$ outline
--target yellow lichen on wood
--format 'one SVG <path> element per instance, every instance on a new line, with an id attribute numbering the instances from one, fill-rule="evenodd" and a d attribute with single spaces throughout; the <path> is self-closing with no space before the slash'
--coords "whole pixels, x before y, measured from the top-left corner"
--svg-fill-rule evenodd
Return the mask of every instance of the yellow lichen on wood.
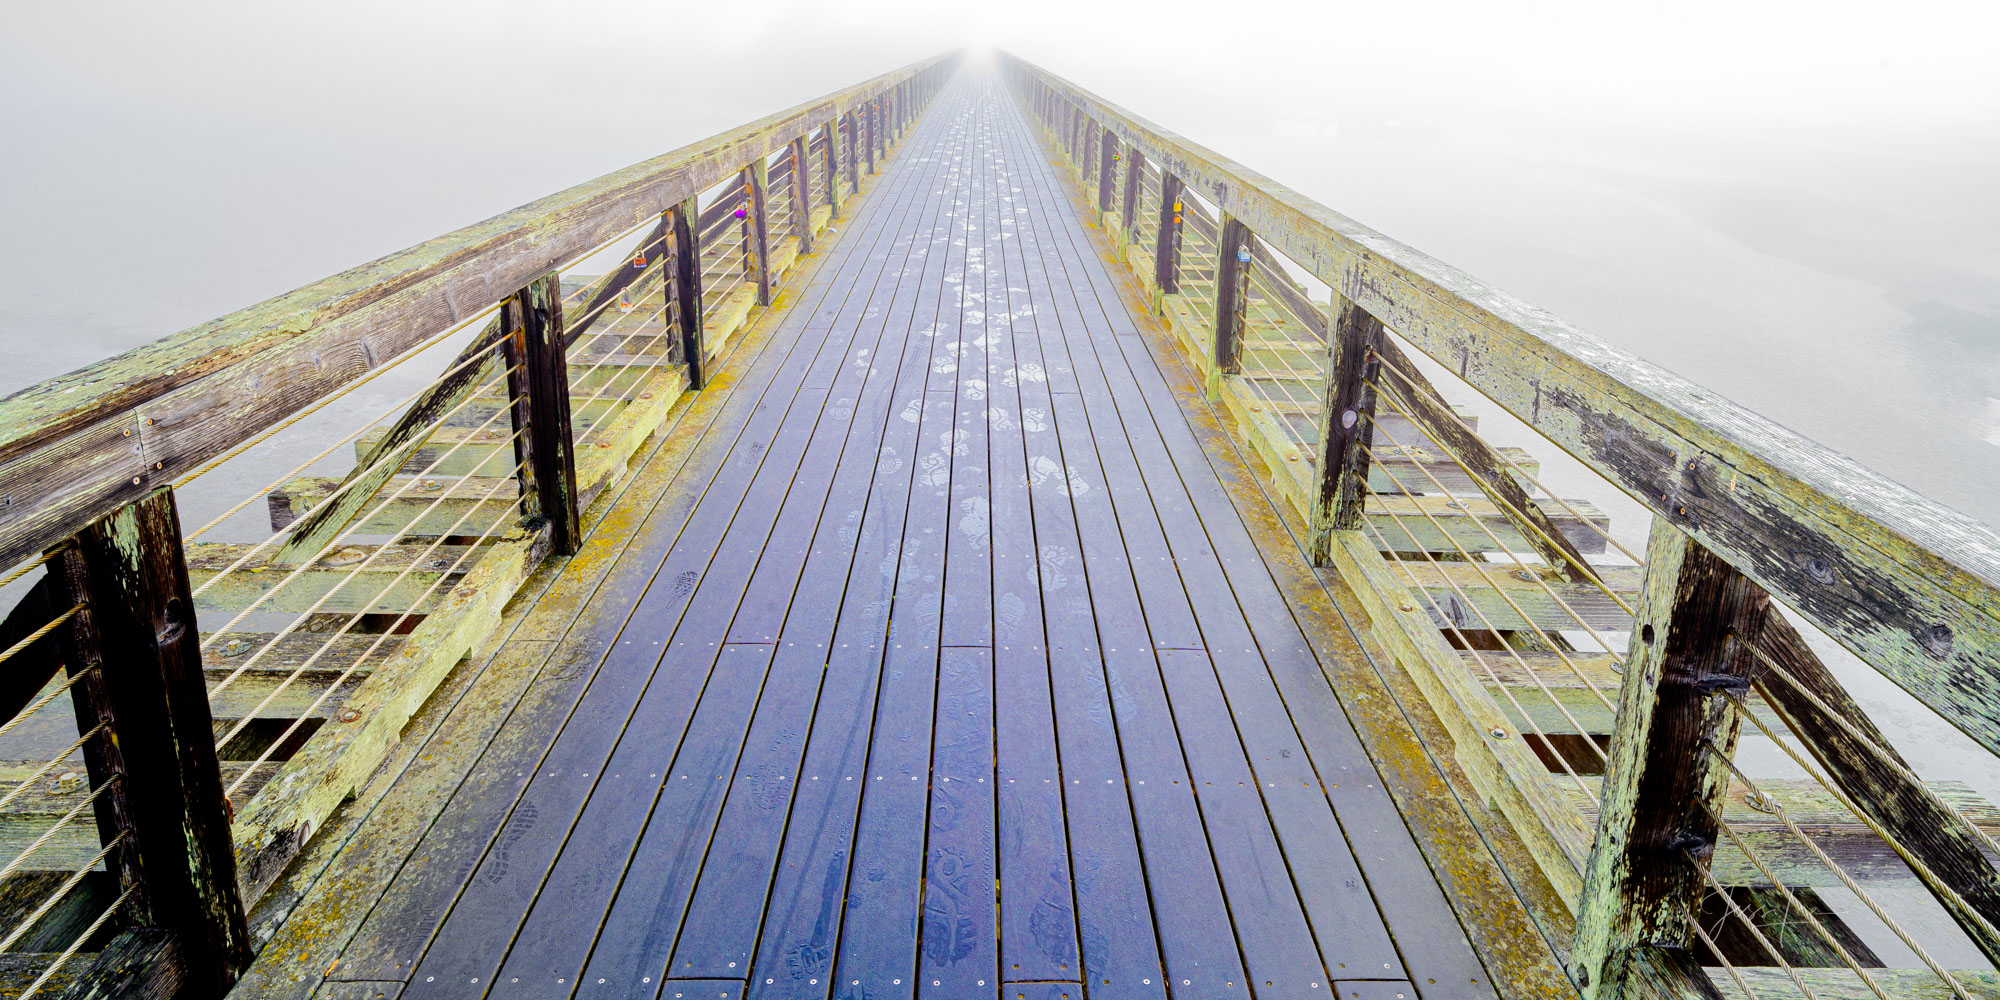
<path id="1" fill-rule="evenodd" d="M 1336 532 L 1332 564 L 1361 604 L 1369 634 L 1411 677 L 1453 737 L 1455 758 L 1483 797 L 1506 817 L 1518 837 L 1565 901 L 1574 901 L 1581 890 L 1580 864 L 1588 853 L 1592 831 L 1556 787 L 1545 765 L 1522 741 L 1483 684 L 1469 673 L 1458 652 L 1450 647 L 1415 598 L 1394 596 L 1409 592 L 1362 532 Z"/>
<path id="2" fill-rule="evenodd" d="M 446 594 L 394 655 L 379 665 L 346 702 L 339 719 L 322 727 L 259 793 L 237 811 L 234 827 L 243 899 L 255 900 L 285 861 L 373 771 L 399 737 L 404 726 L 452 667 L 490 633 L 505 605 L 546 549 L 540 535 L 488 547 L 470 573 Z M 282 859 L 265 856 L 273 849 L 286 854 Z"/>
<path id="3" fill-rule="evenodd" d="M 757 290 L 754 285 L 746 283 L 734 291 L 714 309 L 711 315 L 704 321 L 703 344 L 705 352 L 711 357 L 721 354 L 725 349 L 730 339 L 746 322 L 752 308 L 756 306 Z"/>

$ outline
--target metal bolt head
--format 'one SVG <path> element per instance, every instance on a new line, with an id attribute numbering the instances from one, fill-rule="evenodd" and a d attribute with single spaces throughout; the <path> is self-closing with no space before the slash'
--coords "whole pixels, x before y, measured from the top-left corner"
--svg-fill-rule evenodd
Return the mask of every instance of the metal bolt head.
<path id="1" fill-rule="evenodd" d="M 1508 732 L 1504 729 L 1499 727 L 1495 727 L 1489 730 L 1489 734 L 1495 739 L 1500 740 L 1504 740 L 1508 738 Z"/>
<path id="2" fill-rule="evenodd" d="M 349 708 L 340 713 L 339 720 L 344 723 L 350 723 L 359 720 L 362 714 L 358 709 Z"/>

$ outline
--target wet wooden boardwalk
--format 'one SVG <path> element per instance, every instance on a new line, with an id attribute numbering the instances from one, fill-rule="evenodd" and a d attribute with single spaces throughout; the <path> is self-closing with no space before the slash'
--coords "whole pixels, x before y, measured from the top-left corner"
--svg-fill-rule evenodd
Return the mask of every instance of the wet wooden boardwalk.
<path id="1" fill-rule="evenodd" d="M 606 568 L 556 585 L 514 638 L 494 669 L 519 675 L 511 689 L 472 687 L 489 729 L 432 737 L 484 743 L 468 773 L 400 806 L 428 828 L 417 845 L 347 888 L 359 917 L 316 997 L 1018 998 L 1492 996 L 1485 973 L 1385 791 L 1242 516 L 1199 444 L 1059 179 L 1012 100 L 990 79 L 957 80 L 910 137 L 768 337 L 749 340 L 635 481 L 658 499 L 629 517 L 607 517 L 585 549 Z"/>

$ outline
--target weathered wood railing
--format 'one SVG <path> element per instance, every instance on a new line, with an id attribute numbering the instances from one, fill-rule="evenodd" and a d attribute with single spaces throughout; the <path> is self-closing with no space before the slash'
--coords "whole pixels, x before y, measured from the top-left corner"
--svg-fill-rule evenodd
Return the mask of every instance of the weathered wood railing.
<path id="1" fill-rule="evenodd" d="M 1002 59 L 1011 85 L 1110 241 L 1258 460 L 1311 556 L 1357 596 L 1371 653 L 1405 671 L 1446 731 L 1455 779 L 1498 816 L 1529 859 L 1511 875 L 1582 995 L 1994 996 L 2000 977 L 1951 965 L 2000 961 L 2000 811 L 1954 783 L 1923 780 L 1817 656 L 1778 604 L 1843 645 L 1989 751 L 2000 751 L 2000 535 L 1840 457 L 1026 62 Z M 1528 452 L 1491 445 L 1432 379 L 1465 400 L 1475 391 L 1649 510 L 1654 522 L 1643 554 L 1621 545 L 1597 507 L 1547 491 Z M 1891 970 L 1821 896 L 1845 891 L 1882 922 L 1874 941 L 1904 949 L 1906 968 Z M 1808 777 L 1757 777 L 1735 751 L 1746 724 Z M 1927 888 L 1959 933 L 1910 915 L 1923 906 L 1900 886 Z"/>
<path id="2" fill-rule="evenodd" d="M 459 662 L 488 639 L 504 607 L 548 553 L 573 553 L 619 482 L 768 307 L 953 70 L 949 55 L 915 64 L 550 197 L 0 400 L 0 587 L 24 592 L 0 627 L 0 864 L 0 992 L 214 997 L 226 990 L 279 913 L 260 918 L 258 902 L 336 808 L 398 751 L 403 728 Z M 375 419 L 353 390 L 419 358 L 444 370 Z M 213 520 L 186 532 L 180 515 L 198 509 Z M 246 497 L 240 485 L 289 469 Z"/>

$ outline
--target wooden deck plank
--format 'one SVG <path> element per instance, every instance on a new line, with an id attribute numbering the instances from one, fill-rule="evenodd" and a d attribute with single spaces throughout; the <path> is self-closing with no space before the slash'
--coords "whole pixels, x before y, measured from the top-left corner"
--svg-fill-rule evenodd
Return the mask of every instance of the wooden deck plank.
<path id="1" fill-rule="evenodd" d="M 1085 994 L 1081 984 L 1077 982 L 1053 981 L 1026 981 L 1005 983 L 1001 995 L 1008 1000 L 1084 1000 Z"/>
<path id="2" fill-rule="evenodd" d="M 1328 978 L 1299 896 L 1310 881 L 1294 882 L 1296 865 L 1287 865 L 1273 803 L 1263 795 L 1258 773 L 1253 773 L 1207 652 L 1196 650 L 1161 651 L 1161 664 L 1185 738 L 1191 781 L 1214 849 L 1252 985 L 1275 986 L 1283 996 L 1327 988 Z M 1339 850 L 1323 844 L 1320 850 Z"/>
<path id="3" fill-rule="evenodd" d="M 924 877 L 924 893 L 918 975 L 918 996 L 941 998 L 998 997 L 1000 984 L 996 911 L 996 849 L 993 744 L 993 652 L 984 647 L 949 647 L 942 649 L 939 669 Z"/>
<path id="4" fill-rule="evenodd" d="M 938 641 L 941 649 L 936 692 L 917 975 L 918 995 L 931 998 L 998 998 L 1000 986 L 995 796 L 993 616 L 988 423 L 986 413 L 985 359 L 990 350 L 988 293 L 994 246 L 985 192 L 993 171 L 990 159 L 982 149 L 971 158 L 967 205 L 957 210 L 966 245 L 960 270 L 946 274 L 947 294 L 959 299 L 958 335 L 936 356 L 949 362 L 932 364 L 931 384 L 940 390 L 948 380 L 954 393 L 951 438 L 939 441 L 951 461 L 943 524 L 935 527 L 945 546 Z M 978 118 L 968 124 L 975 136 L 984 129 Z"/>
<path id="5" fill-rule="evenodd" d="M 1083 574 L 1104 648 L 1102 656 L 1123 763 L 1121 783 L 1129 792 L 1148 881 L 1157 897 L 1170 895 L 1174 904 L 1155 919 L 1165 974 L 1176 985 L 1186 982 L 1201 991 L 1244 980 L 1243 961 L 1193 788 L 1155 655 L 1149 626 L 1154 605 L 1143 605 L 1134 572 L 1142 566 L 1122 527 L 1136 528 L 1153 516 L 1118 518 L 1111 493 L 1132 485 L 1106 479 L 1080 393 L 1052 395 L 1052 416 L 1060 449 L 1057 459 L 1063 479 L 1079 531 Z M 1025 278 L 1044 293 L 1038 299 L 1054 305 L 1053 316 L 1038 316 L 1043 346 L 1073 368 L 1064 342 L 1081 321 L 1061 298 L 1059 285 L 1037 266 L 1035 240 L 1021 239 L 1030 258 Z M 1166 592 L 1186 622 L 1182 643 L 1200 644 L 1176 576 L 1154 569 L 1148 575 L 1167 584 L 1153 588 L 1157 601 Z M 1116 442 L 1105 442 L 1103 450 L 1115 450 Z"/>
<path id="6" fill-rule="evenodd" d="M 1163 997 L 1161 947 L 1150 915 L 1152 909 L 1114 721 L 1113 689 L 1107 676 L 1082 561 L 1082 545 L 1055 423 L 1053 394 L 1062 387 L 1074 392 L 1074 376 L 1042 353 L 1044 344 L 1059 343 L 1052 300 L 1036 277 L 1033 256 L 1021 248 L 1018 212 L 1009 258 L 1010 289 L 1022 288 L 1011 301 L 1017 355 L 1002 381 L 1014 383 L 1020 391 L 1029 478 L 1029 493 L 1037 539 L 1060 771 L 1067 785 L 1063 788 L 1083 976 L 1093 996 Z"/>
<path id="7" fill-rule="evenodd" d="M 1218 753 L 1218 739 L 1239 740 L 1226 713 L 1205 715 L 1176 708 L 1176 716 L 1199 724 L 1204 778 L 1198 778 L 1203 817 L 1211 824 L 1210 835 L 1238 923 L 1243 957 L 1257 974 L 1252 983 L 1284 983 L 1288 990 L 1324 989 L 1329 977 L 1311 960 L 1313 939 L 1299 911 L 1298 896 L 1307 900 L 1319 927 L 1354 927 L 1364 932 L 1355 943 L 1386 953 L 1389 943 L 1377 924 L 1373 942 L 1364 935 L 1372 922 L 1353 918 L 1372 906 L 1327 804 L 1277 789 L 1314 788 L 1310 774 L 1261 775 L 1275 786 L 1261 803 L 1255 778 L 1246 783 L 1247 797 L 1230 793 L 1240 778 L 1227 777 L 1219 787 L 1216 778 L 1231 770 L 1230 755 Z M 1243 733 L 1234 753 L 1234 770 L 1249 771 L 1245 745 L 1264 771 L 1274 770 L 1272 762 L 1304 764 L 1305 756 L 1263 670 L 1235 600 L 1220 572 L 1205 565 L 1206 542 L 1187 538 L 1196 519 L 1167 517 L 1179 545 L 1193 549 L 1183 568 L 1190 594 L 1206 615 L 1203 632 L 1225 676 L 1241 675 L 1229 688 Z M 1076 295 L 1075 259 L 1057 235 L 1045 231 L 1060 223 L 1032 211 L 1023 235 L 1031 247 L 1043 249 L 1057 265 L 1058 314 L 1073 318 L 1082 405 L 1096 407 L 1109 439 L 1130 452 L 1133 433 L 1117 425 L 1105 379 L 1124 359 L 1102 357 L 1090 339 L 1092 328 L 1104 328 L 1101 303 Z M 1258 875 L 1258 855 L 1268 862 L 1279 854 L 1273 833 L 1291 846 L 1290 907 L 1272 908 L 1267 893 L 1269 874 Z M 1139 482 L 1136 488 L 1152 494 L 1153 503 L 1180 504 L 1175 485 Z M 1235 821 L 1231 809 L 1251 809 L 1260 815 L 1262 829 Z M 1176 698 L 1197 696 L 1186 671 L 1179 671 Z M 1328 948 L 1325 962 L 1329 968 L 1352 956 L 1344 949 Z M 1174 970 L 1174 983 L 1190 978 Z M 1240 930 L 1246 920 L 1256 934 Z M 1169 468 L 1163 454 L 1154 458 Z"/>
<path id="8" fill-rule="evenodd" d="M 1045 645 L 1044 604 L 1036 528 L 1030 501 L 1025 428 L 1041 430 L 1048 418 L 1047 409 L 1026 410 L 1018 377 L 1007 379 L 1023 349 L 1023 324 L 1015 322 L 1014 296 L 1025 296 L 1017 240 L 1006 239 L 996 259 L 1003 282 L 1000 296 L 988 295 L 991 346 L 985 356 L 992 489 L 990 514 L 993 570 L 996 689 L 995 737 L 998 796 L 1001 963 L 1011 991 L 1040 998 L 1057 994 L 1054 983 L 1081 999 L 1075 907 L 1064 807 L 1064 785 L 1057 754 L 1049 658 Z M 985 191 L 988 223 L 995 232 L 1015 236 L 1010 176 L 993 176 Z"/>
<path id="9" fill-rule="evenodd" d="M 692 958 L 669 964 L 695 886 L 766 676 L 760 673 L 754 685 L 711 683 L 699 694 L 702 712 L 715 703 L 726 718 L 742 720 L 697 742 L 692 734 L 672 767 L 676 779 L 663 790 L 652 811 L 655 818 L 632 853 L 606 914 L 579 996 L 621 996 L 642 992 L 663 971 L 693 977 Z M 807 453 L 819 459 L 773 481 L 772 494 L 752 499 L 775 525 L 783 511 L 797 511 L 792 535 L 768 534 L 717 560 L 718 564 L 741 566 L 742 583 L 731 582 L 717 607 L 690 612 L 691 638 L 676 637 L 675 648 L 701 649 L 719 625 L 741 610 L 742 596 L 761 573 L 774 590 L 788 595 L 795 589 L 809 539 L 804 529 L 816 522 L 827 495 L 816 488 L 829 481 L 855 409 L 850 405 L 816 415 L 817 426 L 795 428 L 794 435 L 812 434 Z M 820 356 L 875 353 L 885 344 L 900 346 L 905 331 L 893 330 L 893 311 L 881 308 L 895 299 L 896 282 L 863 287 L 861 316 L 873 314 L 876 320 L 845 324 L 841 329 L 858 333 L 830 332 Z M 833 391 L 855 392 L 868 369 L 844 364 L 833 371 Z M 882 272 L 901 272 L 909 241 L 900 238 L 882 261 Z M 724 960 L 722 975 L 743 974 L 748 960 Z M 562 921 L 573 907 L 551 907 L 550 921 Z M 522 942 L 542 950 L 537 934 L 523 933 Z M 808 387 L 800 395 L 824 395 L 830 390 Z M 701 775 L 709 775 L 710 785 L 699 784 Z M 683 775 L 693 775 L 692 783 L 682 784 Z"/>
<path id="10" fill-rule="evenodd" d="M 410 996 L 421 998 L 433 982 L 441 995 L 451 995 L 478 983 L 490 983 L 546 881 L 559 897 L 595 884 L 608 896 L 616 880 L 578 880 L 574 868 L 619 870 L 640 830 L 670 754 L 694 710 L 694 697 L 715 662 L 719 648 L 704 640 L 690 653 L 688 639 L 673 644 L 673 629 L 700 596 L 712 607 L 718 589 L 737 595 L 748 571 L 724 556 L 757 552 L 768 537 L 770 515 L 803 451 L 803 436 L 783 433 L 816 416 L 818 407 L 789 405 L 806 394 L 765 398 L 754 415 L 776 424 L 751 455 L 736 451 L 723 469 L 744 485 L 723 494 L 723 502 L 698 505 L 684 537 L 668 554 L 660 572 L 606 658 L 601 674 L 615 680 L 601 691 L 595 683 L 511 815 L 506 849 L 487 856 L 417 971 Z M 530 954 L 508 973 L 521 986 L 547 990 L 552 979 L 573 980 L 588 943 L 565 933 L 554 938 L 527 936 Z M 537 946 L 572 945 L 574 962 L 550 957 L 545 976 Z M 700 586 L 712 568 L 723 579 Z M 575 829 L 579 851 L 565 850 Z M 575 915 L 566 908 L 555 920 L 571 920 Z M 776 474 L 764 474 L 769 460 Z M 568 862 L 557 872 L 559 855 Z"/>
<path id="11" fill-rule="evenodd" d="M 683 712 L 696 706 L 676 749 L 672 724 L 656 728 L 630 727 L 608 780 L 601 780 L 507 957 L 490 997 L 539 997 L 562 993 L 564 983 L 582 984 L 576 995 L 628 997 L 649 992 L 663 977 L 672 942 L 737 759 L 773 655 L 771 644 L 725 644 L 712 653 L 702 639 L 674 640 L 666 669 L 679 654 L 714 659 L 711 671 L 688 684 L 707 686 L 703 693 L 670 688 L 657 700 Z M 617 784 L 621 772 L 645 797 L 625 793 Z M 595 951 L 590 936 L 577 929 L 601 922 Z M 655 700 L 651 688 L 641 711 Z M 578 977 L 588 960 L 591 976 Z"/>
<path id="12" fill-rule="evenodd" d="M 918 293 L 904 299 L 911 336 L 893 363 L 880 358 L 871 363 L 896 373 L 881 445 L 868 466 L 873 478 L 859 519 L 844 523 L 843 532 L 858 532 L 819 704 L 815 711 L 799 788 L 780 853 L 763 927 L 758 937 L 751 990 L 754 997 L 806 998 L 831 996 L 843 933 L 843 896 L 853 857 L 863 787 L 873 775 L 871 730 L 884 679 L 885 643 L 920 433 L 924 381 L 911 375 L 928 369 L 932 338 L 920 335 L 935 323 L 950 228 L 933 223 L 923 234 L 928 240 Z M 904 170 L 928 160 L 943 169 L 931 189 L 948 202 L 956 196 L 960 166 L 938 135 L 926 151 L 912 150 L 891 169 Z M 924 124 L 940 129 L 951 117 L 949 96 Z M 918 420 L 902 419 L 914 407 Z"/>
<path id="13" fill-rule="evenodd" d="M 950 462 L 950 502 L 940 642 L 947 646 L 991 646 L 992 638 L 991 552 L 987 526 L 990 511 L 989 450 L 985 400 L 988 390 L 985 361 L 990 351 L 990 253 L 995 250 L 984 208 L 990 200 L 984 190 L 993 166 L 985 150 L 975 153 L 968 204 L 959 210 L 965 241 L 962 266 L 947 277 L 946 296 L 957 299 L 958 323 L 949 341 L 940 344 L 931 375 L 933 389 L 954 391 L 955 417 L 946 449 Z M 975 121 L 970 127 L 984 131 L 983 123 Z M 998 981 L 988 980 L 996 991 Z"/>
<path id="14" fill-rule="evenodd" d="M 740 979 L 674 979 L 663 982 L 658 996 L 664 1000 L 739 1000 L 746 995 L 745 981 Z"/>
<path id="15" fill-rule="evenodd" d="M 742 726 L 729 730 L 733 738 L 689 743 L 682 756 L 693 754 L 693 762 L 675 761 L 676 782 L 690 775 L 696 780 L 688 785 L 668 784 L 653 811 L 660 821 L 649 826 L 626 868 L 592 956 L 583 996 L 627 996 L 641 989 L 667 965 L 725 792 L 745 737 Z M 761 674 L 753 685 L 713 683 L 699 695 L 703 708 L 713 703 L 738 707 L 745 727 L 763 683 Z M 774 520 L 781 508 L 796 506 L 816 511 L 808 490 L 794 490 L 799 478 L 793 475 L 780 484 L 782 492 L 764 500 Z M 729 609 L 688 619 L 697 630 L 691 638 L 675 640 L 698 649 L 716 625 L 729 619 Z M 758 547 L 803 547 L 804 539 L 769 539 Z M 758 563 L 758 551 L 746 549 L 732 559 L 746 566 Z M 828 431 L 841 429 L 830 419 L 821 424 Z M 675 974 L 694 974 L 686 967 L 674 967 Z M 822 451 L 831 449 L 831 441 L 822 443 Z M 705 776 L 712 784 L 699 785 Z"/>
<path id="16" fill-rule="evenodd" d="M 1215 564 L 1190 509 L 1162 518 L 1176 527 L 1175 545 L 1191 549 L 1181 568 L 1194 595 L 1216 666 L 1204 684 L 1194 670 L 1171 671 L 1178 718 L 1223 722 L 1221 739 L 1241 742 L 1232 754 L 1217 753 L 1218 739 L 1211 728 L 1202 740 L 1187 740 L 1206 816 L 1255 984 L 1296 991 L 1326 988 L 1326 970 L 1394 953 L 1378 922 L 1353 919 L 1373 904 L 1285 711 L 1219 566 Z M 1110 425 L 1117 420 L 1103 375 L 1116 376 L 1121 359 L 1097 356 L 1085 334 L 1104 333 L 1095 298 L 1083 298 L 1078 305 L 1086 322 L 1077 346 L 1095 362 L 1079 362 L 1084 399 Z M 1287 886 L 1280 900 L 1270 896 L 1269 864 L 1286 871 L 1273 834 L 1285 847 L 1296 889 Z M 1304 897 L 1319 933 L 1324 964 L 1300 960 L 1313 954 L 1313 939 L 1299 913 L 1298 895 Z M 1187 502 L 1171 481 L 1152 486 L 1153 502 L 1180 507 Z M 1222 687 L 1206 711 L 1179 707 L 1183 698 L 1198 706 L 1220 673 Z M 1154 447 L 1141 431 L 1120 434 L 1126 447 Z M 1163 469 L 1172 467 L 1164 452 L 1151 456 Z M 1257 818 L 1248 828 L 1241 819 L 1245 812 Z"/>
<path id="17" fill-rule="evenodd" d="M 904 375 L 921 386 L 918 433 L 895 580 L 883 678 L 875 710 L 867 775 L 855 831 L 854 856 L 860 863 L 849 870 L 843 920 L 860 932 L 843 932 L 835 972 L 844 990 L 856 996 L 909 994 L 914 978 L 919 941 L 928 787 L 940 656 L 939 643 L 944 595 L 945 551 L 950 529 L 950 476 L 955 426 L 955 372 L 939 372 L 959 336 L 960 322 L 951 277 L 963 278 L 964 242 L 962 212 L 954 212 L 938 308 L 924 368 Z"/>
<path id="18" fill-rule="evenodd" d="M 412 876 L 397 879 L 363 925 L 342 959 L 341 974 L 355 980 L 406 978 L 491 843 L 566 721 L 577 721 L 582 695 L 604 671 L 604 652 L 647 594 L 674 542 L 688 532 L 698 500 L 720 480 L 727 496 L 729 479 L 721 469 L 733 455 L 760 453 L 772 427 L 750 423 L 766 391 L 797 378 L 813 342 L 783 331 L 753 360 L 712 424 L 700 429 L 700 444 L 688 460 L 695 480 L 674 491 L 650 512 L 636 533 L 643 543 L 625 551 L 596 593 L 583 606 L 583 627 L 564 639 L 565 651 L 551 660 L 560 666 L 531 692 L 479 767 L 443 810 L 443 817 L 415 854 L 423 862 Z M 894 236 L 905 203 L 877 197 L 864 212 L 863 231 L 849 234 L 850 264 L 873 241 Z M 598 700 L 630 707 L 643 676 L 607 676 Z M 809 292 L 825 296 L 839 290 L 844 267 L 815 280 Z M 485 838 L 466 836 L 467 831 L 485 831 Z"/>
<path id="19" fill-rule="evenodd" d="M 1392 973 L 1408 962 L 1413 972 L 1446 984 L 1463 981 L 1478 995 L 1492 995 L 1483 971 L 1376 774 L 1250 537 L 1168 390 L 1073 213 L 1065 206 L 1046 215 L 1061 226 L 1065 262 L 1101 307 L 1095 313 L 1110 324 L 1088 331 L 1099 361 L 1095 369 L 1125 384 L 1111 387 L 1132 438 L 1160 435 L 1172 456 L 1171 464 L 1194 501 L 1252 633 L 1269 678 L 1295 718 L 1307 720 L 1291 738 L 1303 737 L 1304 753 L 1291 758 L 1250 748 L 1260 767 L 1291 760 L 1311 763 L 1310 777 L 1326 791 L 1313 793 L 1331 801 L 1370 890 L 1402 947 L 1400 956 L 1380 952 L 1380 928 L 1346 910 L 1339 921 L 1319 941 L 1334 975 L 1357 974 L 1339 965 L 1382 964 Z M 1023 185 L 1050 193 L 1057 183 L 1039 158 L 1035 168 L 1049 178 L 1043 185 Z M 1170 484 L 1160 484 L 1155 493 L 1172 491 Z"/>
<path id="20" fill-rule="evenodd" d="M 769 893 L 787 815 L 803 779 L 810 784 L 824 779 L 800 771 L 846 581 L 846 568 L 854 558 L 858 524 L 866 509 L 875 460 L 882 445 L 898 370 L 890 365 L 844 366 L 840 372 L 862 382 L 857 396 L 847 395 L 854 387 L 836 380 L 834 410 L 850 409 L 852 421 L 833 467 L 825 472 L 830 487 L 817 509 L 787 503 L 772 549 L 795 548 L 804 565 L 800 573 L 771 573 L 765 562 L 790 553 L 766 552 L 750 591 L 784 589 L 788 607 L 778 607 L 781 625 L 743 619 L 764 612 L 747 594 L 729 634 L 778 639 L 778 652 L 689 911 L 668 967 L 680 975 L 720 975 L 749 968 Z M 887 330 L 875 351 L 900 357 L 909 337 L 909 309 L 882 314 Z M 913 274 L 903 267 L 898 281 L 914 286 L 924 272 L 920 266 Z M 842 677 L 827 677 L 827 697 L 838 700 Z M 787 519 L 803 520 L 804 536 L 783 525 Z M 910 259 L 921 260 L 928 243 L 914 246 Z M 783 589 L 772 584 L 788 574 L 791 580 Z"/>

